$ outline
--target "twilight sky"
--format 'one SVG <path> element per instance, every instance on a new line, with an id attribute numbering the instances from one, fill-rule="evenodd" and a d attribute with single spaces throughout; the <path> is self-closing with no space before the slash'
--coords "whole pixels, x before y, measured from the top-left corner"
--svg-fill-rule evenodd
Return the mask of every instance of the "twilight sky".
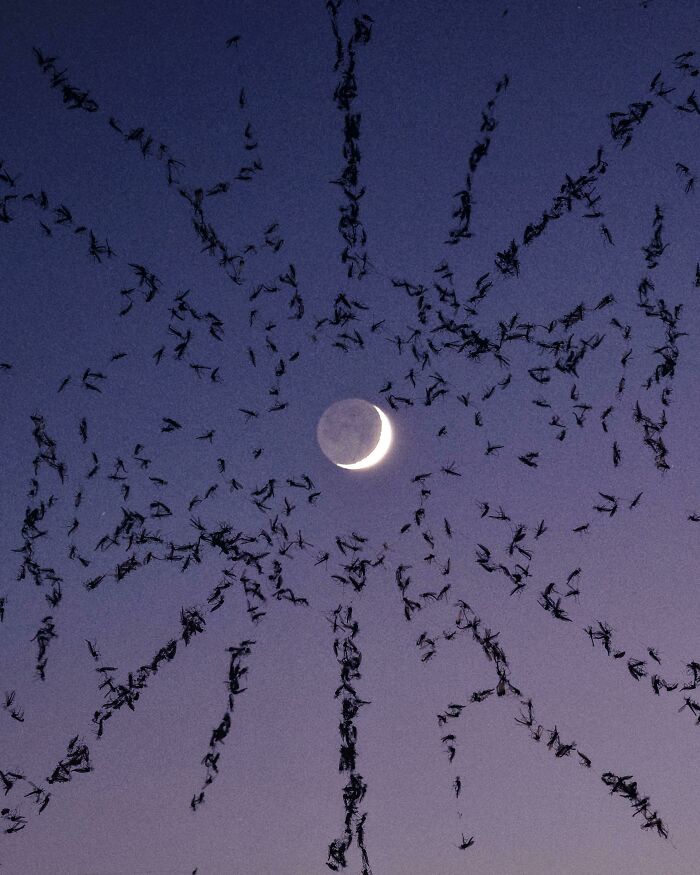
<path id="1" fill-rule="evenodd" d="M 0 179 L 0 432 L 3 450 L 0 545 L 0 872 L 10 875 L 188 873 L 207 875 L 310 875 L 335 870 L 378 875 L 694 875 L 699 867 L 700 665 L 699 522 L 700 323 L 697 4 L 659 0 L 487 2 L 145 3 L 69 3 L 5 3 L 0 64 L 4 91 Z M 391 417 L 395 442 L 377 467 L 354 471 L 332 466 L 316 442 L 316 424 L 327 407 L 342 398 L 365 398 Z"/>

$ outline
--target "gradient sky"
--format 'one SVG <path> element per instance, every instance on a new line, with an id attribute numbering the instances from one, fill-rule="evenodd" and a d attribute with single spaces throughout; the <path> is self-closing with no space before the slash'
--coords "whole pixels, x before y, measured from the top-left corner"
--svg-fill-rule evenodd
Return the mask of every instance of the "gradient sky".
<path id="1" fill-rule="evenodd" d="M 698 212 L 700 110 L 693 110 L 694 62 L 699 20 L 696 3 L 659 0 L 389 3 L 343 1 L 336 15 L 345 57 L 335 71 L 336 44 L 326 3 L 11 3 L 4 4 L 0 66 L 4 82 L 0 237 L 2 445 L 0 677 L 23 721 L 0 709 L 0 770 L 25 775 L 0 800 L 25 828 L 0 837 L 0 872 L 13 875 L 179 873 L 207 875 L 308 875 L 326 872 L 329 843 L 343 835 L 345 772 L 339 772 L 340 673 L 330 615 L 351 606 L 361 655 L 356 768 L 366 782 L 364 840 L 373 875 L 690 875 L 699 871 L 699 728 L 685 700 L 700 651 L 698 586 L 700 514 Z M 357 16 L 373 17 L 370 42 L 355 45 L 361 221 L 366 234 L 367 274 L 349 278 L 339 231 L 344 113 L 333 99 Z M 346 397 L 367 399 L 391 415 L 395 439 L 387 459 L 368 471 L 331 466 L 316 444 L 316 423 L 329 404 Z M 115 683 L 125 685 L 173 638 L 178 652 L 149 677 L 133 709 L 114 709 L 99 739 L 92 714 L 110 706 L 95 668 L 112 665 Z M 253 639 L 214 779 L 196 812 L 189 805 L 207 776 L 202 760 L 228 705 L 229 648 Z M 496 688 L 498 673 L 470 632 L 459 630 L 461 598 L 499 638 L 514 691 L 470 703 L 473 692 Z M 51 582 L 20 575 L 25 516 L 54 496 L 32 543 L 34 560 L 61 578 L 61 601 L 50 607 Z M 183 569 L 184 546 L 228 523 L 247 549 L 267 555 L 248 567 L 202 541 L 199 559 Z M 666 840 L 601 780 L 604 773 L 633 777 L 669 832 Z M 526 247 L 522 231 L 552 207 L 567 181 L 593 174 L 584 188 L 594 205 L 576 199 Z M 446 245 L 474 149 L 487 135 L 488 149 L 471 174 L 471 238 Z M 438 310 L 483 338 L 530 332 L 476 358 L 441 328 Z M 192 224 L 198 188 L 208 224 L 235 260 L 227 267 L 204 251 Z M 75 734 L 88 748 L 91 771 L 47 784 Z M 127 512 L 142 514 L 152 544 L 104 544 Z M 368 570 L 361 591 L 339 581 L 352 535 Z M 668 468 L 662 471 L 634 413 L 636 403 L 662 430 Z M 550 342 L 586 351 L 575 375 L 555 368 Z M 448 261 L 458 310 L 439 300 L 437 268 Z M 675 374 L 654 380 L 671 319 Z M 40 679 L 36 635 L 48 615 L 55 626 Z M 543 734 L 538 744 L 515 719 L 528 698 Z M 252 620 L 241 575 L 260 585 L 264 615 Z M 496 262 L 514 239 L 518 245 L 519 275 L 505 277 Z M 181 610 L 197 610 L 207 625 L 184 645 Z M 558 620 L 541 606 L 549 583 L 572 622 Z M 418 605 L 407 621 L 396 575 L 400 565 L 412 579 L 405 595 Z M 520 561 L 530 572 L 518 592 L 500 568 Z M 585 634 L 608 624 L 617 660 Z M 97 111 L 73 108 L 64 86 L 88 93 Z M 344 295 L 356 320 L 332 325 L 338 295 Z M 286 587 L 308 605 L 274 597 L 277 561 Z M 29 796 L 30 780 L 53 794 L 41 814 Z M 36 446 L 32 416 L 40 416 L 54 449 Z M 209 597 L 227 571 L 232 577 L 220 610 Z M 507 550 L 519 524 L 531 559 Z M 52 464 L 32 465 L 40 451 L 66 466 L 63 483 Z M 142 265 L 156 288 L 151 300 L 131 265 Z M 458 719 L 437 723 L 450 702 L 467 704 Z M 272 477 L 276 491 L 261 510 L 253 501 Z M 476 563 L 478 544 L 490 550 L 492 573 Z M 657 229 L 662 250 L 656 263 L 645 254 Z M 555 725 L 569 756 L 546 746 Z M 132 554 L 137 567 L 119 580 L 114 569 Z M 193 335 L 181 355 L 170 327 Z M 286 483 L 309 476 L 319 497 Z M 425 287 L 422 302 L 391 281 Z M 362 872 L 353 840 L 346 872 Z M 654 673 L 677 689 L 653 694 Z M 432 658 L 417 643 L 422 632 L 436 643 Z M 248 181 L 235 178 L 256 159 L 261 166 Z M 629 659 L 645 661 L 639 681 L 628 670 Z M 291 264 L 303 304 L 303 316 L 289 281 Z M 645 277 L 650 281 L 645 314 L 638 290 Z M 54 59 L 43 73 L 32 48 Z M 174 299 L 186 291 L 197 319 Z M 626 118 L 632 140 L 612 135 Z M 476 302 L 478 278 L 494 283 Z M 450 583 L 445 599 L 422 597 Z M 411 399 L 392 411 L 388 394 Z M 440 738 L 455 734 L 454 759 Z M 164 416 L 183 427 L 163 433 Z M 536 468 L 518 460 L 534 451 Z"/>

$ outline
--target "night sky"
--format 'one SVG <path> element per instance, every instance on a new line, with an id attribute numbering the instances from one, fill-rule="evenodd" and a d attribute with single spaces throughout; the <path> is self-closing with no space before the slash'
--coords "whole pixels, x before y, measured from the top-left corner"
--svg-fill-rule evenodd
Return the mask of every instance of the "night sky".
<path id="1" fill-rule="evenodd" d="M 0 429 L 3 450 L 0 545 L 0 872 L 11 875 L 185 873 L 205 875 L 310 875 L 334 870 L 369 875 L 692 875 L 699 871 L 700 549 L 700 310 L 698 5 L 680 0 L 381 3 L 348 0 L 309 3 L 11 2 L 4 4 L 0 66 L 4 90 L 0 155 Z M 366 471 L 336 468 L 319 450 L 315 427 L 328 406 L 344 398 L 366 399 L 390 416 L 394 438 L 386 459 Z"/>

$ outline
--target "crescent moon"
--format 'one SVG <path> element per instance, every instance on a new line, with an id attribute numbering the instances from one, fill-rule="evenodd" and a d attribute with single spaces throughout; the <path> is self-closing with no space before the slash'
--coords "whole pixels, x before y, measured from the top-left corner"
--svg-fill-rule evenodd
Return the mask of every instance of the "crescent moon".
<path id="1" fill-rule="evenodd" d="M 368 468 L 373 466 L 382 460 L 389 450 L 392 440 L 392 427 L 389 419 L 383 411 L 375 405 L 372 405 L 380 418 L 381 424 L 381 429 L 378 441 L 372 452 L 363 459 L 353 463 L 347 464 L 336 463 L 338 467 L 354 470 Z"/>

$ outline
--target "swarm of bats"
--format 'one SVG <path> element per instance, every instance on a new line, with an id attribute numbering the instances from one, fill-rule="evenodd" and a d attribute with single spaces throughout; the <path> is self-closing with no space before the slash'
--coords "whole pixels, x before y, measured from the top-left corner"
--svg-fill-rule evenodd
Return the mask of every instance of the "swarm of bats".
<path id="1" fill-rule="evenodd" d="M 682 349 L 683 305 L 659 296 L 652 275 L 669 251 L 665 209 L 657 204 L 641 254 L 644 270 L 637 288 L 637 308 L 659 331 L 641 395 L 625 406 L 627 364 L 645 351 L 632 343 L 632 327 L 608 310 L 618 304 L 612 293 L 580 304 L 540 325 L 515 313 L 501 317 L 491 331 L 476 325 L 479 308 L 499 282 L 516 280 L 525 268 L 526 252 L 552 224 L 576 212 L 597 222 L 605 216 L 596 186 L 613 159 L 601 145 L 580 173 L 565 177 L 546 209 L 497 252 L 466 296 L 456 289 L 452 267 L 443 259 L 434 270 L 431 284 L 393 276 L 389 281 L 415 313 L 418 324 L 387 330 L 393 314 L 375 311 L 354 292 L 339 292 L 329 314 L 313 317 L 312 333 L 294 262 L 252 287 L 245 355 L 248 367 L 266 369 L 271 385 L 258 404 L 238 408 L 248 422 L 284 414 L 289 404 L 281 390 L 300 356 L 331 331 L 328 352 L 361 353 L 380 343 L 391 371 L 379 392 L 394 411 L 421 406 L 433 417 L 451 403 L 477 431 L 489 428 L 489 409 L 519 382 L 542 393 L 531 399 L 559 443 L 594 421 L 609 436 L 612 465 L 617 469 L 625 459 L 614 426 L 623 415 L 633 420 L 661 475 L 672 465 L 664 436 Z M 103 701 L 91 717 L 96 739 L 102 739 L 107 721 L 124 708 L 133 711 L 154 675 L 207 630 L 207 617 L 235 597 L 254 626 L 282 602 L 308 609 L 311 600 L 290 587 L 291 562 L 312 547 L 297 521 L 314 511 L 322 492 L 307 474 L 288 474 L 243 484 L 227 459 L 217 454 L 212 476 L 181 508 L 166 494 L 173 475 L 158 470 L 157 456 L 138 441 L 129 455 L 106 461 L 91 442 L 91 426 L 83 415 L 75 426 L 83 457 L 69 467 L 48 418 L 36 411 L 27 427 L 35 454 L 19 536 L 17 581 L 31 581 L 51 606 L 33 635 L 36 676 L 46 682 L 65 580 L 41 540 L 57 530 L 59 509 L 70 503 L 72 520 L 66 524 L 67 558 L 83 576 L 85 598 L 159 561 L 185 572 L 212 556 L 223 563 L 220 580 L 202 604 L 180 609 L 180 628 L 147 663 L 119 678 L 116 666 L 105 664 L 95 643 L 87 641 Z M 144 126 L 128 127 L 110 115 L 107 122 L 129 151 L 164 164 L 168 187 L 176 186 L 179 205 L 188 210 L 197 243 L 237 289 L 243 290 L 248 266 L 263 248 L 275 256 L 285 243 L 275 220 L 253 242 L 232 246 L 214 227 L 207 212 L 208 199 L 227 195 L 233 182 L 252 183 L 262 168 L 251 120 L 246 121 L 242 145 L 249 156 L 232 179 L 203 186 L 185 185 L 186 164 Z M 338 229 L 344 245 L 339 258 L 348 279 L 357 283 L 372 270 L 359 204 L 366 193 L 360 173 L 357 49 L 370 43 L 374 20 L 364 13 L 345 21 L 342 0 L 326 0 L 335 47 L 333 100 L 343 119 L 343 169 L 333 183 L 342 189 Z M 333 613 L 334 652 L 340 671 L 340 772 L 348 776 L 342 794 L 345 813 L 341 837 L 329 842 L 326 865 L 335 872 L 346 868 L 353 842 L 359 851 L 362 875 L 372 875 L 365 838 L 367 784 L 357 768 L 358 714 L 366 702 L 356 692 L 362 657 L 356 641 L 360 628 L 351 605 L 340 605 Z M 114 252 L 106 237 L 79 223 L 70 207 L 18 186 L 21 175 L 0 161 L 0 224 L 11 224 L 30 210 L 39 210 L 41 234 L 67 245 L 85 239 L 90 262 L 114 261 L 125 273 L 117 318 L 133 315 L 138 300 L 156 313 L 167 285 L 152 268 Z M 494 670 L 493 685 L 449 705 L 437 717 L 441 731 L 468 708 L 493 697 L 516 696 L 520 707 L 516 720 L 559 759 L 570 758 L 591 769 L 592 758 L 535 719 L 534 704 L 511 682 L 511 667 L 496 633 L 460 598 L 450 605 L 458 614 L 448 630 L 420 633 L 416 643 L 423 664 L 458 637 L 468 636 Z M 420 544 L 424 566 L 439 570 L 440 587 L 417 593 L 410 563 L 396 564 L 397 613 L 410 623 L 449 603 L 453 525 L 442 512 L 431 514 L 434 478 L 460 478 L 456 462 L 449 460 L 438 470 L 419 472 L 411 478 L 419 493 L 415 509 L 397 534 Z M 216 356 L 228 324 L 187 291 L 174 294 L 162 325 L 165 342 L 153 355 L 152 368 L 169 359 L 192 379 L 215 385 L 224 380 L 224 363 Z M 581 567 L 545 584 L 537 603 L 554 619 L 582 631 L 637 683 L 647 677 L 654 695 L 690 692 L 700 683 L 700 662 L 689 660 L 685 685 L 647 670 L 662 661 L 655 647 L 638 659 L 613 644 L 613 629 L 606 621 L 580 618 Z M 521 597 L 531 578 L 530 564 L 548 525 L 517 522 L 501 507 L 484 500 L 478 517 L 511 530 L 501 543 L 475 544 L 477 568 L 510 586 L 510 595 Z M 652 110 L 700 115 L 694 90 L 682 98 L 685 79 L 700 74 L 693 50 L 674 57 L 672 86 L 657 72 L 643 97 L 607 115 L 613 148 L 628 149 Z M 368 559 L 368 537 L 352 531 L 319 550 L 314 565 L 324 565 L 332 582 L 361 594 L 372 571 L 383 566 L 389 545 Z M 504 74 L 486 104 L 446 243 L 453 246 L 472 238 L 473 178 L 490 148 L 497 121 L 494 109 L 511 82 Z M 243 693 L 254 639 L 229 647 L 228 704 L 201 761 L 206 777 L 189 804 L 196 812 L 219 771 L 221 748 L 231 731 L 236 697 Z M 92 770 L 88 745 L 76 735 L 51 774 L 38 783 L 3 764 L 0 774 L 5 796 L 22 791 L 41 814 L 54 796 L 43 785 L 64 783 Z M 82 500 L 99 481 L 114 489 L 121 516 L 91 550 L 79 544 Z M 584 361 L 619 343 L 614 402 L 596 408 L 580 383 Z M 63 399 L 108 395 L 126 350 L 61 380 L 57 390 Z M 35 60 L 68 109 L 104 118 L 97 100 L 71 82 L 55 57 L 34 48 Z M 158 440 L 187 436 L 194 448 L 216 454 L 217 432 L 211 425 L 193 427 L 185 411 L 158 411 Z M 645 828 L 667 839 L 669 830 L 630 776 L 606 771 L 600 776 L 612 793 L 627 798 Z M 260 528 L 202 521 L 200 516 L 221 487 L 240 498 L 260 520 Z M 528 477 L 547 461 L 546 449 L 485 438 L 485 457 L 511 453 Z M 443 375 L 451 359 L 475 367 L 488 361 L 501 377 L 468 390 Z M 637 507 L 644 492 L 625 497 L 604 486 L 590 507 L 604 523 Z M 0 809 L 5 834 L 23 831 L 29 819 L 17 806 Z M 3 709 L 17 725 L 26 722 L 14 690 L 6 692 Z M 686 194 L 693 194 L 696 176 L 686 163 L 675 163 Z M 455 731 L 440 736 L 450 765 L 458 752 Z M 186 533 L 163 534 L 157 524 L 186 518 Z M 517 373 L 510 360 L 521 350 L 532 355 L 524 373 Z M 700 702 L 685 694 L 683 706 L 700 726 Z M 290 349 L 276 328 L 283 318 L 298 346 Z M 138 505 L 131 495 L 136 484 L 150 489 L 149 500 Z M 568 402 L 562 405 L 549 390 L 566 381 Z M 0 624 L 11 611 L 12 596 L 1 594 Z M 0 375 L 13 377 L 19 370 L 12 361 L 0 361 Z M 600 221 L 599 230 L 605 245 L 615 246 L 612 231 Z M 571 533 L 585 537 L 593 523 L 586 518 Z M 460 799 L 462 777 L 450 779 L 455 798 Z M 476 840 L 462 834 L 458 849 L 467 850 Z M 247 107 L 246 90 L 240 87 L 238 109 Z M 256 463 L 266 448 L 258 446 L 251 457 Z M 225 44 L 238 51 L 239 34 Z M 700 265 L 692 282 L 700 287 Z"/>

